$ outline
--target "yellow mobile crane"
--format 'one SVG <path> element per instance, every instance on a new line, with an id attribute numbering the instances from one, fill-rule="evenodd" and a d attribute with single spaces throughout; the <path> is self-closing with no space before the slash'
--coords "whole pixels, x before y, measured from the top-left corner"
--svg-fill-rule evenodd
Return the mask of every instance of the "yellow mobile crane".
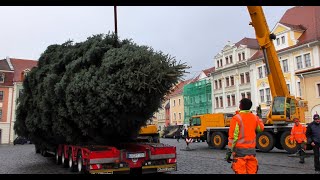
<path id="1" fill-rule="evenodd" d="M 295 143 L 291 144 L 289 139 L 292 126 L 293 118 L 298 117 L 304 124 L 305 120 L 305 113 L 308 109 L 307 102 L 290 95 L 285 81 L 274 45 L 272 40 L 276 38 L 276 35 L 270 33 L 262 7 L 258 6 L 247 6 L 252 22 L 250 23 L 254 28 L 258 42 L 264 55 L 264 62 L 267 68 L 267 75 L 273 99 L 269 112 L 267 114 L 267 119 L 265 122 L 265 130 L 257 135 L 257 148 L 263 152 L 267 152 L 271 150 L 275 147 L 279 149 L 285 149 L 287 152 L 292 153 L 296 152 L 297 147 Z M 230 119 L 226 118 L 226 116 L 221 116 L 221 118 L 216 118 L 211 114 L 202 114 L 204 115 L 193 116 L 190 121 L 190 127 L 188 131 L 192 137 L 193 133 L 195 137 L 205 137 L 209 146 L 218 149 L 222 149 L 226 146 Z M 207 127 L 200 128 L 205 125 Z M 196 125 L 192 125 L 196 122 Z"/>

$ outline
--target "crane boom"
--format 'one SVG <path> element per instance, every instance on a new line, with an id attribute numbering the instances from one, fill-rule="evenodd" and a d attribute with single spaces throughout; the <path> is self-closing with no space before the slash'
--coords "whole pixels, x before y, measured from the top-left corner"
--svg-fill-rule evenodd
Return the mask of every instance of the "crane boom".
<path id="1" fill-rule="evenodd" d="M 274 34 L 270 34 L 270 32 L 263 10 L 261 6 L 247 6 L 248 11 L 252 22 L 250 23 L 254 28 L 257 40 L 262 51 L 264 56 L 264 62 L 266 65 L 266 71 L 268 79 L 271 92 L 273 98 L 272 103 L 270 110 L 267 114 L 267 120 L 266 124 L 283 124 L 292 122 L 295 117 L 299 118 L 301 122 L 305 122 L 305 117 L 304 112 L 308 110 L 307 107 L 307 102 L 295 97 L 290 95 L 280 64 L 275 47 L 272 40 L 277 38 Z"/>
<path id="2" fill-rule="evenodd" d="M 261 6 L 247 6 L 252 21 L 251 24 L 255 30 L 257 40 L 263 52 L 266 66 L 267 68 L 267 74 L 270 87 L 271 91 L 273 97 L 280 96 L 285 97 L 290 96 L 285 80 L 284 75 L 283 75 L 279 61 L 274 45 L 272 41 L 275 37 L 272 33 L 271 35 Z"/>

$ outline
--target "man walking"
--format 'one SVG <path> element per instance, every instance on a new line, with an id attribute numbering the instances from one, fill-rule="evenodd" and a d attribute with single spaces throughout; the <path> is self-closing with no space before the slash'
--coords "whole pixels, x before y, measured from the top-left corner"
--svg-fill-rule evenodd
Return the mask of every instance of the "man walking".
<path id="1" fill-rule="evenodd" d="M 299 163 L 304 163 L 305 152 L 307 139 L 306 136 L 306 127 L 301 124 L 298 118 L 294 118 L 293 120 L 295 124 L 292 128 L 291 131 L 290 142 L 293 143 L 295 141 L 297 145 L 298 149 L 298 151 L 300 159 Z"/>
<path id="2" fill-rule="evenodd" d="M 230 125 L 228 141 L 228 148 L 227 152 L 226 157 L 227 162 L 231 163 L 231 154 L 233 158 L 232 168 L 236 174 L 256 174 L 258 170 L 258 161 L 255 156 L 256 156 L 256 149 L 255 151 L 256 143 L 256 132 L 260 132 L 264 130 L 264 126 L 263 122 L 259 118 L 259 117 L 250 112 L 252 105 L 251 99 L 243 98 L 240 102 L 239 106 L 240 110 L 232 119 Z"/>
<path id="3" fill-rule="evenodd" d="M 312 147 L 314 152 L 314 165 L 316 173 L 320 173 L 319 155 L 320 134 L 320 119 L 318 114 L 314 114 L 313 119 L 314 121 L 307 126 L 307 132 L 306 132 L 308 143 L 311 144 Z"/>

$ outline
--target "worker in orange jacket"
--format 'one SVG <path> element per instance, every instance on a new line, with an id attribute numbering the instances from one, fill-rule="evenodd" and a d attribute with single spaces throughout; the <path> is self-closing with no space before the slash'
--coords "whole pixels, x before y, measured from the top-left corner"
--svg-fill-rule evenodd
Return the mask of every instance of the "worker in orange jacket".
<path id="1" fill-rule="evenodd" d="M 238 114 L 233 117 L 230 123 L 228 142 L 228 148 L 227 152 L 226 157 L 227 162 L 232 163 L 232 168 L 236 174 L 256 174 L 258 170 L 258 161 L 255 156 L 256 156 L 256 133 L 264 131 L 264 125 L 262 121 L 258 116 L 253 114 L 250 110 L 252 106 L 251 99 L 243 98 L 240 102 L 239 106 L 240 110 Z M 233 160 L 231 160 L 231 156 L 233 156 Z"/>
<path id="2" fill-rule="evenodd" d="M 305 152 L 307 140 L 306 135 L 306 127 L 301 124 L 298 118 L 294 118 L 293 120 L 295 124 L 292 128 L 291 131 L 290 141 L 292 145 L 295 141 L 297 143 L 298 151 L 300 158 L 299 164 L 300 163 L 304 163 Z"/>

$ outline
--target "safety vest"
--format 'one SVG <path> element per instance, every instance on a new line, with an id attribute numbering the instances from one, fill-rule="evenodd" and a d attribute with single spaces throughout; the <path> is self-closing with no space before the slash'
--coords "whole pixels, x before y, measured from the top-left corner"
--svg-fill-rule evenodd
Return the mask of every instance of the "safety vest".
<path id="1" fill-rule="evenodd" d="M 230 125 L 228 142 L 228 146 L 232 151 L 236 153 L 237 156 L 253 155 L 257 153 L 255 151 L 256 143 L 256 131 L 260 132 L 264 130 L 264 126 L 263 122 L 259 119 L 259 117 L 253 114 L 249 111 L 240 111 L 240 113 L 234 116 L 231 121 Z"/>
<path id="2" fill-rule="evenodd" d="M 303 143 L 301 142 L 306 141 L 307 137 L 306 139 L 306 127 L 301 124 L 297 125 L 299 126 L 294 125 L 291 130 L 291 134 L 290 139 L 291 141 L 295 140 L 298 143 Z"/>

